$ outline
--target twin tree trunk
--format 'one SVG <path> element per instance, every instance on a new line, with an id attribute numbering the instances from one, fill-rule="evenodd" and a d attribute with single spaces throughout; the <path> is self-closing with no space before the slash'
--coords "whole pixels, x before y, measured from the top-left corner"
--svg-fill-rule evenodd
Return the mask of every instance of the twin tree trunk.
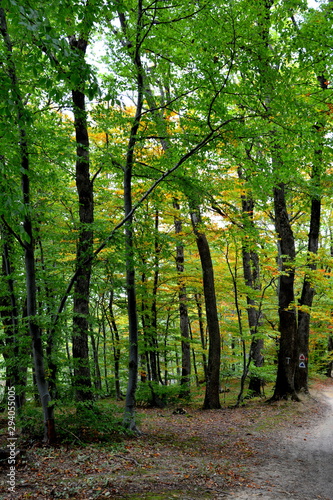
<path id="1" fill-rule="evenodd" d="M 294 386 L 295 358 L 295 341 L 297 322 L 294 300 L 294 286 L 295 272 L 294 268 L 295 250 L 294 237 L 288 215 L 285 193 L 285 184 L 278 180 L 273 190 L 274 198 L 275 229 L 279 240 L 279 253 L 281 257 L 281 265 L 278 290 L 278 309 L 280 338 L 278 360 L 278 368 L 274 393 L 271 400 L 285 399 L 290 396 L 298 400 Z M 277 73 L 277 68 L 271 64 L 270 32 L 271 24 L 271 10 L 275 0 L 262 0 L 260 13 L 258 17 L 258 34 L 262 43 L 262 52 L 258 61 L 258 69 L 261 82 L 262 97 L 268 114 L 271 107 L 271 103 L 274 96 L 274 80 Z M 279 171 L 283 165 L 279 156 L 278 146 L 273 143 L 272 163 L 277 180 Z M 273 130 L 271 135 L 273 140 L 277 131 Z"/>
<path id="2" fill-rule="evenodd" d="M 274 201 L 276 230 L 280 240 L 280 246 L 282 258 L 282 273 L 279 279 L 279 297 L 280 341 L 279 361 L 277 379 L 274 395 L 274 399 L 284 398 L 290 395 L 297 400 L 296 391 L 308 391 L 308 352 L 309 346 L 310 312 L 315 291 L 311 282 L 311 272 L 316 269 L 314 257 L 318 250 L 319 240 L 321 205 L 321 197 L 320 193 L 322 152 L 321 147 L 314 152 L 314 164 L 312 170 L 312 184 L 310 226 L 308 238 L 308 252 L 306 269 L 297 316 L 294 301 L 294 271 L 295 245 L 294 238 L 287 212 L 285 196 L 285 187 L 282 183 L 274 189 Z M 316 142 L 321 146 L 324 124 L 314 126 L 318 137 Z M 323 91 L 327 88 L 326 79 L 322 76 L 319 80 Z"/>
<path id="3" fill-rule="evenodd" d="M 312 305 L 315 292 L 311 282 L 311 277 L 310 273 L 316 269 L 316 265 L 314 261 L 314 256 L 318 251 L 320 224 L 321 202 L 320 197 L 315 194 L 312 196 L 311 209 L 310 228 L 308 240 L 308 260 L 306 274 L 304 278 L 298 313 L 297 340 L 296 365 L 295 376 L 295 389 L 299 392 L 301 391 L 308 392 L 308 360 L 309 342 L 310 320 L 310 309 Z"/>
<path id="4" fill-rule="evenodd" d="M 294 270 L 295 246 L 293 234 L 287 212 L 284 192 L 285 188 L 282 183 L 274 189 L 275 221 L 277 233 L 279 237 L 282 262 L 282 273 L 279 279 L 279 298 L 280 340 L 279 361 L 276 385 L 273 399 L 286 398 L 290 395 L 297 400 L 296 392 L 308 392 L 308 361 L 310 318 L 310 312 L 315 291 L 311 282 L 311 272 L 316 269 L 314 257 L 318 250 L 320 225 L 321 201 L 319 192 L 320 182 L 320 167 L 314 165 L 313 172 L 314 189 L 311 199 L 311 206 L 310 227 L 308 239 L 308 255 L 305 275 L 297 313 L 294 301 Z M 320 155 L 317 150 L 316 155 Z"/>
<path id="5" fill-rule="evenodd" d="M 321 208 L 321 197 L 320 190 L 321 186 L 322 158 L 323 137 L 325 132 L 325 122 L 314 125 L 315 140 L 319 148 L 314 151 L 314 162 L 312 171 L 310 228 L 308 238 L 308 252 L 306 269 L 299 306 L 298 317 L 297 340 L 297 363 L 295 373 L 295 388 L 297 392 L 301 391 L 308 392 L 308 360 L 309 342 L 310 320 L 310 309 L 311 309 L 315 292 L 311 282 L 311 274 L 316 268 L 314 257 L 318 253 L 320 230 Z M 316 77 L 322 90 L 326 92 L 327 86 L 327 79 L 323 76 Z"/>
<path id="6" fill-rule="evenodd" d="M 279 182 L 274 188 L 274 201 L 275 223 L 276 230 L 279 240 L 281 260 L 281 274 L 279 278 L 278 298 L 279 302 L 279 319 L 280 341 L 278 363 L 278 369 L 273 400 L 291 397 L 298 401 L 296 390 L 307 389 L 307 361 L 310 315 L 309 310 L 312 304 L 314 292 L 308 274 L 305 276 L 301 299 L 299 304 L 300 308 L 297 315 L 294 295 L 295 265 L 295 241 L 288 214 L 285 195 L 285 186 L 284 182 Z M 258 24 L 261 30 L 260 34 L 265 51 L 261 62 L 263 63 L 261 73 L 263 88 L 266 94 L 265 103 L 267 112 L 270 108 L 270 102 L 272 98 L 272 77 L 270 73 L 272 69 L 276 74 L 276 68 L 272 67 L 269 61 L 269 33 L 271 18 L 270 10 L 274 4 L 274 0 L 264 0 L 262 6 L 263 14 Z M 310 251 L 316 253 L 318 246 L 320 211 L 320 200 L 316 194 L 312 199 L 311 220 L 308 247 L 308 261 L 307 266 L 308 270 L 314 269 Z M 272 160 L 276 167 L 276 174 L 282 166 L 278 153 L 278 147 L 273 146 L 274 151 Z M 326 78 L 322 77 L 317 77 L 323 90 L 327 88 Z M 319 184 L 315 187 L 319 189 Z M 315 178 L 319 171 L 318 169 Z"/>

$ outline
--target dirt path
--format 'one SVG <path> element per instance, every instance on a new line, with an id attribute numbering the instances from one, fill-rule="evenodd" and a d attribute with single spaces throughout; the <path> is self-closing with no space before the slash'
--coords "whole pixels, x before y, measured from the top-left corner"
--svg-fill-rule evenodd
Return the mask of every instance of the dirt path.
<path id="1" fill-rule="evenodd" d="M 16 473 L 16 489 L 14 497 L 8 495 L 7 477 L 8 469 L 0 466 L 0 499 L 71 500 L 173 500 L 250 500 L 254 499 L 271 500 L 333 500 L 333 380 L 315 382 L 311 390 L 311 397 L 304 397 L 303 403 L 280 402 L 268 405 L 261 401 L 250 401 L 242 408 L 225 408 L 218 410 L 203 411 L 196 405 L 187 407 L 185 414 L 174 414 L 173 410 L 139 409 L 139 422 L 143 433 L 140 438 L 126 439 L 118 444 L 112 443 L 94 443 L 84 446 L 59 446 L 51 449 L 37 444 L 27 448 L 25 458 L 18 463 Z"/>
<path id="2" fill-rule="evenodd" d="M 326 386 L 324 391 L 315 395 L 327 404 L 327 410 L 324 417 L 319 420 L 307 425 L 296 433 L 292 431 L 282 437 L 281 441 L 279 439 L 273 441 L 274 446 L 266 446 L 262 462 L 251 471 L 251 475 L 259 487 L 251 492 L 247 489 L 239 489 L 228 494 L 224 498 L 241 500 L 246 499 L 285 500 L 289 499 L 310 500 L 333 500 L 333 386 Z"/>

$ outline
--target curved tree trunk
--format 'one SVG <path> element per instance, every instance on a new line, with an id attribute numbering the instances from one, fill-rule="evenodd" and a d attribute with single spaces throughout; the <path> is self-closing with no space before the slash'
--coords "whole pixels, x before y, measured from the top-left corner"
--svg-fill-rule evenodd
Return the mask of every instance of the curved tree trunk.
<path id="1" fill-rule="evenodd" d="M 191 209 L 191 219 L 194 232 L 196 236 L 197 245 L 200 257 L 202 269 L 204 294 L 205 300 L 206 316 L 209 334 L 209 344 L 208 361 L 206 381 L 206 389 L 203 409 L 218 409 L 221 407 L 219 397 L 219 388 L 220 382 L 219 378 L 220 372 L 221 344 L 216 298 L 213 266 L 208 242 L 206 236 L 200 229 L 201 219 L 199 208 Z"/>

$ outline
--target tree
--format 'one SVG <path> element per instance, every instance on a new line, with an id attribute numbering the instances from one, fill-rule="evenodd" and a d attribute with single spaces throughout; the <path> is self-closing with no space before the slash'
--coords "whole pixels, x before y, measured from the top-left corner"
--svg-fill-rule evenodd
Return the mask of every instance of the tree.
<path id="1" fill-rule="evenodd" d="M 206 317 L 209 335 L 209 340 L 208 361 L 206 373 L 206 387 L 204 403 L 203 405 L 204 409 L 220 409 L 219 393 L 220 385 L 220 370 L 221 344 L 219 324 L 215 288 L 213 265 L 208 242 L 206 237 L 202 230 L 202 226 L 200 210 L 198 206 L 194 206 L 192 200 L 190 209 L 191 211 L 191 219 L 195 235 L 202 268 L 202 274 L 204 295 L 205 301 Z"/>
<path id="2" fill-rule="evenodd" d="M 310 320 L 310 310 L 312 306 L 315 289 L 312 283 L 311 274 L 316 268 L 315 260 L 315 256 L 318 252 L 320 229 L 321 201 L 320 190 L 320 177 L 321 165 L 315 164 L 313 170 L 313 177 L 314 191 L 311 197 L 310 225 L 308 239 L 307 271 L 303 283 L 301 295 L 298 304 L 298 315 L 297 336 L 296 340 L 297 348 L 296 359 L 297 361 L 295 375 L 295 390 L 308 392 L 308 368 L 309 346 Z M 315 155 L 321 156 L 321 152 L 318 150 Z"/>
<path id="3" fill-rule="evenodd" d="M 89 362 L 88 336 L 89 328 L 89 302 L 91 269 L 92 263 L 90 259 L 93 251 L 93 233 L 92 226 L 94 219 L 93 188 L 93 181 L 90 177 L 89 139 L 85 98 L 86 87 L 85 83 L 87 70 L 85 60 L 90 31 L 93 23 L 91 13 L 88 7 L 81 25 L 79 36 L 71 35 L 69 39 L 69 44 L 73 52 L 75 62 L 72 75 L 78 74 L 82 76 L 78 83 L 72 88 L 72 97 L 76 144 L 76 182 L 78 197 L 80 222 L 76 256 L 77 274 L 74 289 L 73 334 L 74 384 L 77 402 L 87 402 L 93 400 Z"/>
<path id="4" fill-rule="evenodd" d="M 279 399 L 284 398 L 291 394 L 292 399 L 299 400 L 295 392 L 294 381 L 296 351 L 296 315 L 294 291 L 294 287 L 295 271 L 294 267 L 295 251 L 295 244 L 294 237 L 286 207 L 285 190 L 285 185 L 281 182 L 274 190 L 275 225 L 280 244 L 281 272 L 279 279 L 279 329 L 280 333 L 279 352 L 277 377 L 273 399 Z"/>
<path id="5" fill-rule="evenodd" d="M 16 116 L 16 123 L 19 142 L 19 157 L 21 172 L 22 191 L 23 205 L 25 209 L 25 215 L 23 221 L 23 226 L 25 234 L 24 239 L 20 241 L 24 250 L 26 281 L 27 301 L 27 316 L 30 334 L 32 341 L 32 348 L 36 381 L 44 415 L 44 436 L 48 443 L 54 443 L 55 437 L 54 412 L 44 368 L 44 358 L 41 334 L 41 329 L 37 322 L 37 303 L 36 298 L 37 288 L 36 281 L 35 258 L 33 226 L 31 207 L 30 178 L 29 179 L 30 159 L 28 144 L 27 122 L 28 114 L 22 98 L 18 82 L 12 43 L 7 24 L 6 14 L 1 2 L 0 4 L 0 29 L 5 48 L 7 69 L 10 82 L 10 90 L 14 104 Z"/>
<path id="6" fill-rule="evenodd" d="M 24 348 L 22 336 L 22 332 L 26 333 L 19 321 L 19 306 L 16 292 L 14 275 L 15 271 L 14 264 L 14 238 L 5 224 L 0 224 L 2 247 L 2 283 L 0 299 L 0 313 L 2 320 L 5 334 L 3 342 L 3 354 L 6 365 L 6 387 L 15 387 L 15 402 L 17 411 L 20 412 L 25 402 L 25 390 L 27 374 L 27 360 L 24 355 Z"/>
<path id="7" fill-rule="evenodd" d="M 178 275 L 179 293 L 178 292 L 179 302 L 179 313 L 181 338 L 182 352 L 182 372 L 181 383 L 184 387 L 183 394 L 189 394 L 191 368 L 190 347 L 189 337 L 190 337 L 188 312 L 187 301 L 188 301 L 186 289 L 186 286 L 182 277 L 184 273 L 184 247 L 181 243 L 176 246 L 176 263 Z M 179 235 L 182 231 L 182 220 L 177 216 L 175 216 L 175 233 Z M 180 207 L 178 200 L 174 199 L 173 204 L 174 207 L 179 213 Z"/>
<path id="8" fill-rule="evenodd" d="M 331 182 L 329 146 L 332 108 L 326 75 L 330 75 L 331 57 L 323 42 L 323 28 L 330 23 L 331 9 L 306 10 L 303 1 L 283 2 L 244 0 L 181 4 L 171 0 L 166 8 L 160 1 L 135 0 L 106 6 L 102 1 L 60 2 L 54 6 L 22 0 L 2 8 L 1 52 L 3 64 L 0 69 L 3 82 L 0 104 L 1 233 L 2 271 L 0 282 L 1 345 L 9 383 L 24 386 L 27 372 L 28 389 L 33 375 L 25 369 L 29 355 L 25 327 L 28 323 L 34 344 L 39 390 L 44 396 L 44 414 L 52 428 L 51 398 L 61 399 L 75 388 L 77 402 L 90 404 L 101 392 L 114 393 L 119 398 L 129 372 L 124 425 L 136 431 L 135 403 L 140 363 L 142 387 L 158 404 L 176 381 L 181 381 L 180 393 L 188 393 L 191 375 L 191 347 L 195 379 L 207 378 L 204 408 L 219 408 L 221 344 L 224 348 L 223 367 L 237 375 L 243 367 L 242 385 L 248 374 L 275 371 L 272 361 L 279 347 L 279 362 L 275 398 L 296 397 L 294 389 L 307 388 L 307 368 L 299 367 L 299 356 L 319 359 L 326 354 L 326 341 L 317 337 L 317 327 L 330 325 L 329 244 L 329 217 L 324 195 Z M 95 35 L 106 43 L 101 77 L 89 63 Z M 259 395 L 261 381 L 256 375 L 249 383 Z M 125 336 L 128 332 L 129 368 L 125 361 Z M 263 341 L 265 345 L 265 370 L 257 370 L 263 361 Z M 222 250 L 233 249 L 226 260 Z M 189 198 L 191 220 L 186 217 Z M 320 210 L 325 214 L 319 227 Z"/>

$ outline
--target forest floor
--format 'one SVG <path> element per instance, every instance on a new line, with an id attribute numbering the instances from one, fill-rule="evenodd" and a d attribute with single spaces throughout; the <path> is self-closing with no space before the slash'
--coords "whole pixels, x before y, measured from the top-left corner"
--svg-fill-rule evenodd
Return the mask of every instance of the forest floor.
<path id="1" fill-rule="evenodd" d="M 85 500 L 91 499 L 162 500 L 180 499 L 185 500 L 262 499 L 333 500 L 333 380 L 312 382 L 310 396 L 303 396 L 301 403 L 280 401 L 269 405 L 260 400 L 249 400 L 244 407 L 207 411 L 188 405 L 184 414 L 173 414 L 173 409 L 138 409 L 139 421 L 142 434 L 139 438 L 127 438 L 118 444 L 106 443 L 72 446 L 44 447 L 37 443 L 26 450 L 17 464 L 15 474 L 15 494 L 11 496 L 8 490 L 8 470 L 5 463 L 0 470 L 0 498 L 4 500 L 15 499 L 20 500 L 32 498 L 36 500 L 66 499 Z M 0 448 L 6 445 L 1 437 Z"/>

